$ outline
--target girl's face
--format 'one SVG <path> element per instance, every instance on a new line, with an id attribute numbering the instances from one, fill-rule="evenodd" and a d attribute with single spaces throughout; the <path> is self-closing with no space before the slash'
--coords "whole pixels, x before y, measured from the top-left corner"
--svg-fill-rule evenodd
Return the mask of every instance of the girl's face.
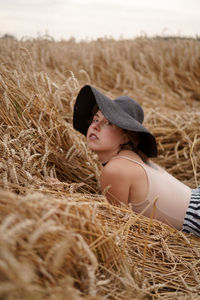
<path id="1" fill-rule="evenodd" d="M 121 145 L 126 143 L 128 142 L 128 138 L 125 132 L 120 128 L 115 125 L 111 124 L 104 116 L 99 109 L 96 114 L 94 116 L 91 124 L 88 129 L 87 134 L 87 141 L 88 147 L 92 150 L 97 153 L 101 162 L 104 162 L 108 160 L 114 156 L 120 151 Z"/>

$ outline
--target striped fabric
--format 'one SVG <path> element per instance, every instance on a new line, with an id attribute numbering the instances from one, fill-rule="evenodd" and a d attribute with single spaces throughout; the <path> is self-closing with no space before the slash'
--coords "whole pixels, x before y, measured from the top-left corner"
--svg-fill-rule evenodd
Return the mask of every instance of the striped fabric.
<path id="1" fill-rule="evenodd" d="M 192 233 L 197 236 L 200 236 L 200 186 L 197 188 L 192 190 L 192 192 L 189 206 L 188 207 L 184 220 L 182 229 L 183 231 L 188 233 Z"/>

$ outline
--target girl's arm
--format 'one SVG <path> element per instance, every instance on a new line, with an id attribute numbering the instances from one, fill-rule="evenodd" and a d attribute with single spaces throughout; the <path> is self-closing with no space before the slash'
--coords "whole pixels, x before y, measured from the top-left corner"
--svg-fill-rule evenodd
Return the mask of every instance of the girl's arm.
<path id="1" fill-rule="evenodd" d="M 106 197 L 110 203 L 116 205 L 120 205 L 120 203 L 123 203 L 127 205 L 129 201 L 130 181 L 127 175 L 126 169 L 122 166 L 117 164 L 111 164 L 105 166 L 101 175 L 100 183 L 102 192 L 105 192 Z"/>

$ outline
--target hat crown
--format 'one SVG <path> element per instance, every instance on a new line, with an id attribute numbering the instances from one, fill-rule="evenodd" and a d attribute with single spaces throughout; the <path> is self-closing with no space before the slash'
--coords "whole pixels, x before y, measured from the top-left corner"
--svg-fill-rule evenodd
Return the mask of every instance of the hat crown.
<path id="1" fill-rule="evenodd" d="M 142 123 L 144 119 L 144 112 L 142 108 L 139 103 L 138 103 L 133 99 L 127 96 L 120 96 L 114 100 L 116 104 L 118 104 L 122 110 L 132 117 L 133 118 L 142 124 Z"/>

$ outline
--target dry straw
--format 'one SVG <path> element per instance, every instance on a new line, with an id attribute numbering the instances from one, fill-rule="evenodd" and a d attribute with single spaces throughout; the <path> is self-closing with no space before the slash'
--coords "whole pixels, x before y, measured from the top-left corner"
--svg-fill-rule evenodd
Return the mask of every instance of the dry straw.
<path id="1" fill-rule="evenodd" d="M 11 39 L 0 39 L 0 154 L 0 295 L 8 299 L 180 299 L 199 299 L 200 281 L 200 244 L 199 239 L 177 231 L 163 224 L 133 213 L 129 207 L 117 208 L 109 204 L 99 189 L 99 176 L 102 168 L 97 159 L 86 147 L 84 137 L 74 131 L 71 124 L 73 105 L 79 89 L 83 84 L 91 83 L 112 97 L 125 93 L 142 103 L 146 113 L 145 124 L 157 137 L 159 152 L 158 162 L 172 174 L 191 187 L 199 186 L 200 137 L 199 133 L 200 113 L 199 107 L 200 93 L 199 75 L 200 69 L 199 53 L 200 45 L 197 40 L 165 40 L 140 38 L 132 41 L 105 39 L 78 43 L 74 40 L 56 42 L 50 39 L 41 39 L 22 41 Z M 58 178 L 61 182 L 49 182 L 49 177 Z"/>

